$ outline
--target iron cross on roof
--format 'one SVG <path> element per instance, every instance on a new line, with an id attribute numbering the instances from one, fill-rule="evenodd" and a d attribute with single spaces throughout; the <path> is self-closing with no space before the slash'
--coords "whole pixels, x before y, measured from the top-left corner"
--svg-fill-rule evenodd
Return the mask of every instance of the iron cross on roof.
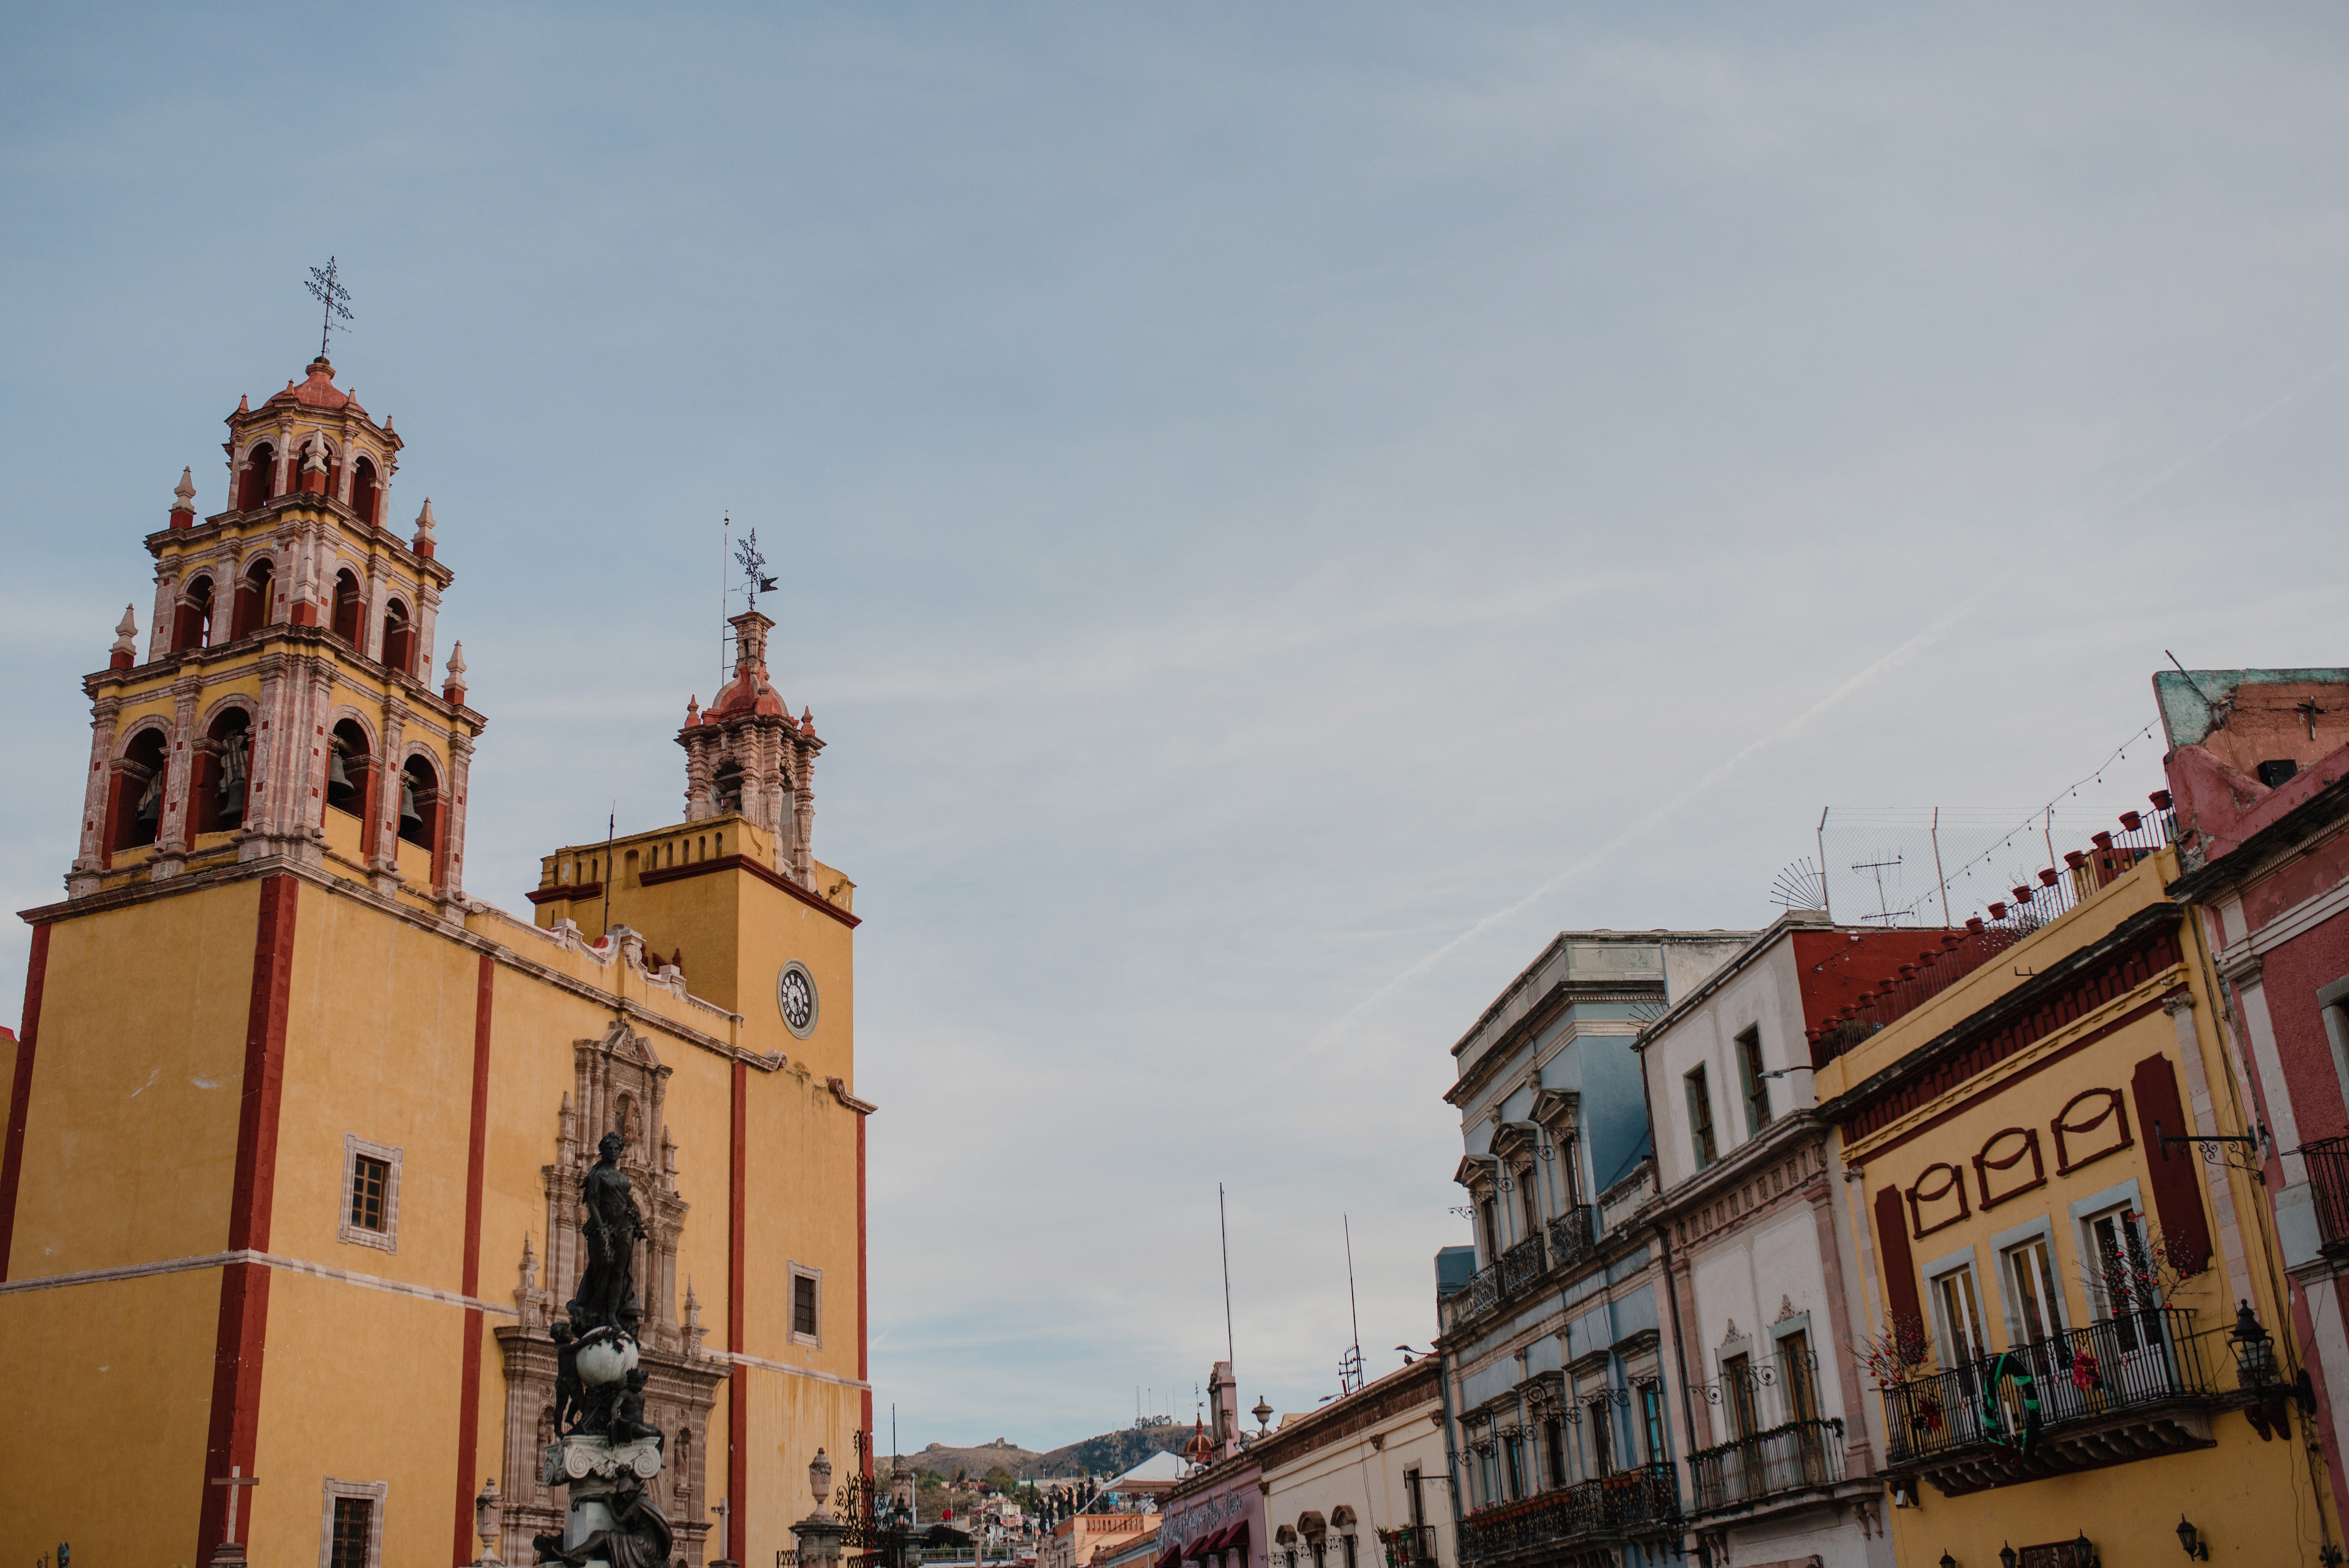
<path id="1" fill-rule="evenodd" d="M 327 342 L 335 318 L 338 316 L 347 321 L 354 319 L 347 305 L 349 295 L 337 281 L 336 260 L 332 255 L 326 269 L 311 268 L 307 290 L 324 304 L 320 359 L 327 357 Z"/>
<path id="2" fill-rule="evenodd" d="M 744 576 L 746 600 L 750 609 L 755 610 L 757 595 L 761 593 L 777 591 L 777 579 L 763 574 L 767 561 L 757 546 L 754 528 L 736 548 L 735 559 Z"/>

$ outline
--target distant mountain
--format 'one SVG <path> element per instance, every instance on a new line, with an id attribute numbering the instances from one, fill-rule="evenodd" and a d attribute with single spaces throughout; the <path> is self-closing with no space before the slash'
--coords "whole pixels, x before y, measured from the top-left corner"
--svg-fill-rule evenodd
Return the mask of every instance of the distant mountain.
<path id="1" fill-rule="evenodd" d="M 1188 1426 L 1166 1425 L 1107 1432 L 1040 1454 L 1002 1439 L 972 1448 L 954 1448 L 934 1442 L 918 1452 L 903 1456 L 909 1468 L 951 1478 L 957 1469 L 974 1480 L 981 1477 L 999 1465 L 1017 1478 L 1051 1479 L 1089 1473 L 1098 1477 L 1118 1474 L 1160 1451 L 1179 1453 L 1192 1433 Z"/>

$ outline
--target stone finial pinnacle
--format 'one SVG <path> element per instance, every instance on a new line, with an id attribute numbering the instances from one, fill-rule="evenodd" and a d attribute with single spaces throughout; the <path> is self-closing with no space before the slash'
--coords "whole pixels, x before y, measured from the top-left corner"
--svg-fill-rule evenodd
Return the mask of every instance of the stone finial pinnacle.
<path id="1" fill-rule="evenodd" d="M 394 432 L 393 418 L 388 413 L 385 418 L 383 428 L 386 434 L 390 434 Z"/>
<path id="2" fill-rule="evenodd" d="M 134 604 L 126 604 L 125 614 L 116 627 L 117 639 L 114 645 L 115 651 L 134 652 L 137 628 Z"/>
<path id="3" fill-rule="evenodd" d="M 433 558 L 436 547 L 434 530 L 436 521 L 429 495 L 424 500 L 416 521 L 412 547 L 416 554 L 426 559 Z"/>
<path id="4" fill-rule="evenodd" d="M 236 411 L 239 415 L 250 413 L 249 396 L 241 394 L 239 406 Z"/>
<path id="5" fill-rule="evenodd" d="M 699 724 L 699 706 L 698 702 L 698 693 L 689 697 L 686 722 L 688 726 Z"/>
<path id="6" fill-rule="evenodd" d="M 196 489 L 192 481 L 191 468 L 183 467 L 182 476 L 173 492 L 178 503 L 172 510 L 192 512 L 194 509 L 193 503 Z"/>
<path id="7" fill-rule="evenodd" d="M 466 689 L 465 671 L 467 667 L 461 653 L 461 640 L 453 642 L 447 665 L 447 673 L 444 684 L 444 695 L 450 700 L 458 700 Z"/>
<path id="8" fill-rule="evenodd" d="M 804 707 L 799 728 L 804 733 L 812 734 L 812 710 Z"/>

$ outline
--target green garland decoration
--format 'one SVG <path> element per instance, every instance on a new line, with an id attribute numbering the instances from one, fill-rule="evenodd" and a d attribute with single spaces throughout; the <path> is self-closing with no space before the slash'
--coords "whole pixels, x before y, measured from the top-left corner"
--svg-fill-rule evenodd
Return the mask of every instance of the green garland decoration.
<path id="1" fill-rule="evenodd" d="M 2015 1360 L 2011 1352 L 2002 1352 L 1986 1379 L 1980 1403 L 1980 1418 L 1988 1440 L 2013 1450 L 2020 1457 L 2028 1457 L 2034 1449 L 2043 1424 L 2042 1406 L 2035 1380 L 2027 1366 Z M 2009 1427 L 2000 1393 L 2010 1379 L 2017 1386 L 2021 1398 L 2021 1419 L 2019 1431 Z"/>

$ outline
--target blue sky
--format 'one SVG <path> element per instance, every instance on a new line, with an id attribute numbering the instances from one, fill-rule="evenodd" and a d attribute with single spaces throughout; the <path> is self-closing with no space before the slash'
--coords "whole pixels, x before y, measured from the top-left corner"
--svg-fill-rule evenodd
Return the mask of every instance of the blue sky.
<path id="1" fill-rule="evenodd" d="M 2169 648 L 2193 665 L 2339 663 L 2349 399 L 2349 26 L 2333 7 L 1417 6 L 1322 5 L 11 8 L 0 19 L 0 440 L 9 788 L 0 793 L 0 881 L 16 910 L 55 899 L 72 849 L 88 715 L 77 677 L 99 665 L 182 465 L 220 505 L 222 416 L 299 373 L 316 339 L 304 269 L 338 255 L 358 318 L 333 352 L 344 381 L 409 442 L 392 495 L 403 517 L 431 495 L 485 742 L 475 767 L 470 890 L 516 908 L 544 848 L 678 814 L 683 704 L 715 684 L 719 514 L 755 527 L 783 579 L 772 665 L 825 735 L 815 847 L 860 882 L 860 1091 L 874 1099 L 874 1375 L 909 1440 L 1061 1442 L 1132 1417 L 1134 1386 L 1187 1391 L 1223 1348 L 1215 1183 L 1226 1182 L 1243 1400 L 1309 1408 L 1348 1338 L 1340 1216 L 1350 1213 L 1371 1366 L 1433 1334 L 1431 1252 L 1460 1238 L 1445 1047 L 1558 927 L 1753 926 L 1826 804 L 2026 810 L 2085 774 L 2153 716 L 2147 678 Z M 2142 748 L 2075 809 L 2107 813 L 2158 782 Z M 0 932 L 0 1007 L 15 1016 L 26 935 Z"/>

